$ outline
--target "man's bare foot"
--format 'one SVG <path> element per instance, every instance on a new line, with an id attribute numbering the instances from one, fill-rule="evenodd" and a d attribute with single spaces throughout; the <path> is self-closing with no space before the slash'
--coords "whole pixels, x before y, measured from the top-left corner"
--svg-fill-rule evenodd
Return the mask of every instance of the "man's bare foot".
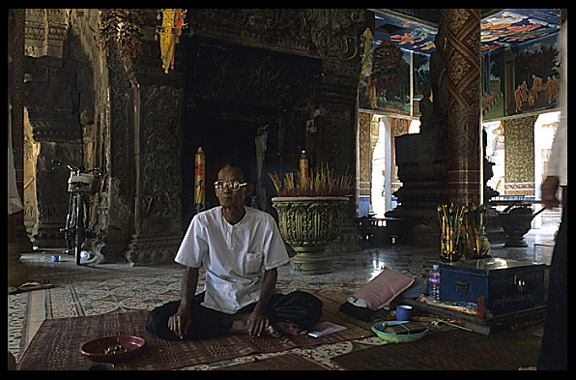
<path id="1" fill-rule="evenodd" d="M 274 326 L 270 324 L 265 328 L 265 332 L 270 336 L 275 338 L 279 338 L 281 335 L 274 327 Z"/>
<path id="2" fill-rule="evenodd" d="M 249 334 L 248 323 L 248 318 L 250 314 L 239 314 L 235 317 L 239 318 L 234 320 L 232 326 L 230 330 L 231 333 L 242 334 Z M 279 332 L 270 324 L 263 330 L 267 335 L 271 337 L 277 338 L 281 336 Z"/>

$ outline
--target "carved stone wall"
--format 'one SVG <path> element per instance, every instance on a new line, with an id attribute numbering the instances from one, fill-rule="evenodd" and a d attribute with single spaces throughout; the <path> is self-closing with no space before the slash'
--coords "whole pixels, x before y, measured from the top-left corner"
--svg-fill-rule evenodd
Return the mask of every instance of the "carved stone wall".
<path id="1" fill-rule="evenodd" d="M 99 37 L 100 10 L 87 10 L 29 10 L 27 14 L 25 103 L 26 109 L 26 146 L 27 174 L 33 180 L 26 191 L 26 226 L 33 243 L 42 247 L 62 247 L 65 243 L 59 229 L 65 225 L 68 195 L 66 188 L 68 173 L 64 168 L 53 169 L 52 159 L 88 168 L 97 167 L 102 168 L 102 178 L 92 199 L 90 227 L 97 235 L 87 243 L 97 262 L 127 260 L 133 264 L 171 261 L 181 238 L 180 217 L 180 123 L 182 90 L 174 85 L 183 82 L 179 73 L 164 74 L 161 68 L 158 45 L 154 40 L 156 9 L 144 12 L 143 54 L 135 60 L 104 55 Z"/>
<path id="2" fill-rule="evenodd" d="M 134 157 L 137 170 L 135 176 L 134 233 L 126 256 L 130 263 L 159 262 L 167 262 L 172 261 L 181 239 L 181 210 L 180 203 L 181 183 L 180 160 L 181 130 L 180 119 L 183 94 L 183 89 L 166 86 L 146 85 L 137 88 L 136 119 L 134 135 Z"/>
<path id="3" fill-rule="evenodd" d="M 242 45 L 260 48 L 292 54 L 321 58 L 333 58 L 341 60 L 359 60 L 361 51 L 361 36 L 374 14 L 361 9 L 189 9 L 188 16 L 189 27 L 188 33 L 237 43 Z"/>
<path id="4" fill-rule="evenodd" d="M 64 59 L 64 45 L 68 27 L 69 11 L 60 9 L 27 9 L 25 18 L 24 101 L 24 154 L 25 160 L 24 175 L 27 186 L 24 191 L 25 223 L 29 237 L 33 244 L 45 247 L 63 246 L 63 239 L 59 230 L 65 223 L 68 195 L 66 191 L 68 174 L 65 169 L 54 170 L 52 160 L 56 159 L 78 166 L 82 164 L 82 127 L 80 122 L 81 96 L 82 88 L 77 86 L 77 73 L 85 69 L 86 63 Z"/>
<path id="5" fill-rule="evenodd" d="M 100 11 L 96 9 L 27 9 L 26 28 L 26 159 L 29 177 L 34 179 L 27 189 L 26 221 L 29 235 L 39 246 L 63 246 L 64 240 L 58 229 L 64 225 L 67 204 L 66 171 L 52 170 L 52 158 L 91 168 L 102 167 L 102 177 L 92 201 L 91 227 L 97 236 L 88 243 L 99 261 L 128 260 L 132 265 L 172 261 L 182 237 L 182 204 L 187 188 L 182 185 L 184 165 L 183 147 L 193 146 L 197 141 L 183 141 L 183 118 L 188 112 L 221 121 L 227 120 L 250 125 L 257 140 L 258 173 L 260 181 L 269 171 L 295 170 L 300 147 L 311 152 L 312 165 L 324 160 L 338 173 L 355 171 L 356 90 L 361 66 L 362 34 L 371 23 L 372 14 L 363 10 L 343 9 L 190 9 L 187 18 L 189 25 L 176 48 L 175 70 L 165 74 L 161 66 L 159 44 L 153 39 L 158 23 L 154 9 L 142 11 L 142 53 L 135 58 L 108 56 L 102 51 L 99 36 Z M 192 130 L 210 133 L 210 125 L 192 122 Z M 265 198 L 271 196 L 262 179 L 259 191 Z"/>
<path id="6" fill-rule="evenodd" d="M 61 58 L 63 55 L 64 42 L 66 37 L 68 26 L 69 10 L 65 9 L 26 9 L 25 26 L 25 54 L 28 56 L 37 57 L 48 56 Z"/>
<path id="7" fill-rule="evenodd" d="M 103 228 L 102 239 L 96 243 L 102 247 L 104 257 L 122 255 L 133 265 L 172 262 L 182 237 L 181 218 L 181 121 L 183 94 L 181 71 L 164 74 L 160 63 L 158 43 L 153 40 L 155 25 L 155 10 L 145 10 L 143 18 L 143 30 L 142 53 L 135 59 L 118 57 L 113 55 L 107 58 L 109 91 L 108 106 L 109 117 L 106 121 L 105 135 L 102 142 L 107 155 L 106 219 Z"/>

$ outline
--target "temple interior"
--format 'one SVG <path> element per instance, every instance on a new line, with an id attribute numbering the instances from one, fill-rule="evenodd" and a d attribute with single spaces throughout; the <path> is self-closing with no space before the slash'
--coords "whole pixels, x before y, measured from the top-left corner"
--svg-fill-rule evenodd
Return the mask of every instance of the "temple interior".
<path id="1" fill-rule="evenodd" d="M 350 178 L 350 187 L 329 241 L 318 242 L 317 258 L 283 234 L 292 263 L 278 268 L 278 291 L 304 290 L 343 301 L 387 269 L 412 276 L 426 288 L 433 265 L 449 262 L 454 265 L 472 259 L 509 260 L 549 268 L 562 210 L 542 208 L 541 188 L 560 118 L 561 13 L 559 9 L 9 9 L 8 16 L 9 197 L 7 274 L 8 280 L 8 337 L 9 363 L 31 369 L 89 369 L 93 363 L 81 358 L 61 360 L 72 367 L 58 368 L 56 357 L 34 367 L 37 343 L 49 321 L 152 309 L 179 298 L 183 267 L 173 261 L 191 220 L 199 212 L 219 205 L 212 186 L 222 165 L 231 161 L 247 168 L 254 191 L 244 204 L 271 214 L 278 223 L 286 218 L 274 198 L 281 197 L 270 177 L 328 166 L 337 178 Z M 337 358 L 386 345 L 367 328 L 367 336 L 274 352 L 259 352 L 174 366 L 183 369 L 221 369 L 285 357 L 290 369 L 298 369 L 304 359 L 314 369 L 362 369 Z M 450 251 L 441 206 L 479 216 L 479 248 L 464 248 L 464 231 L 455 250 Z M 537 347 L 543 334 L 543 302 L 514 313 L 515 330 L 527 333 Z M 72 168 L 92 175 L 88 189 L 78 201 L 71 189 Z M 421 342 L 452 329 L 433 325 Z M 484 369 L 500 368 L 500 357 L 493 356 Z M 535 367 L 537 352 L 517 366 Z M 501 345 L 513 347 L 514 337 L 503 339 Z M 476 369 L 463 363 L 451 369 Z M 405 369 L 430 369 L 407 363 Z M 81 247 L 74 244 L 82 229 Z M 430 313 L 415 307 L 415 315 Z M 198 290 L 206 277 L 201 274 Z"/>

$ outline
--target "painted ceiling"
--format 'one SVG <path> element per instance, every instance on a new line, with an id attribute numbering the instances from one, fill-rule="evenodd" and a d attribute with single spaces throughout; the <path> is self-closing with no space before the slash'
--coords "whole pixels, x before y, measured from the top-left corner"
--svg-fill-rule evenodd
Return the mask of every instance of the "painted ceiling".
<path id="1" fill-rule="evenodd" d="M 559 9 L 506 9 L 484 16 L 481 21 L 481 40 L 483 53 L 492 52 L 517 44 L 544 37 L 558 33 L 560 26 Z M 424 19 L 422 23 L 404 18 L 398 12 L 393 15 L 379 11 L 375 11 L 375 26 L 374 41 L 376 45 L 382 41 L 388 39 L 404 49 L 429 54 L 435 50 L 434 41 L 437 31 L 434 21 L 431 17 L 428 23 Z"/>

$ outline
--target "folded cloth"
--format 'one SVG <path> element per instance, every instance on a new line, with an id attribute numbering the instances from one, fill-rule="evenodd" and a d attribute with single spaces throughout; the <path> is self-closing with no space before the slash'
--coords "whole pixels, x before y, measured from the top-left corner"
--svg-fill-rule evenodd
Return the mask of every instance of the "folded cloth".
<path id="1" fill-rule="evenodd" d="M 374 310 L 378 310 L 389 304 L 393 300 L 401 293 L 410 287 L 414 282 L 416 278 L 385 268 L 384 268 L 382 272 L 377 276 L 353 294 L 352 297 L 365 302 L 367 308 Z M 355 302 L 355 304 L 360 304 L 359 302 Z"/>

